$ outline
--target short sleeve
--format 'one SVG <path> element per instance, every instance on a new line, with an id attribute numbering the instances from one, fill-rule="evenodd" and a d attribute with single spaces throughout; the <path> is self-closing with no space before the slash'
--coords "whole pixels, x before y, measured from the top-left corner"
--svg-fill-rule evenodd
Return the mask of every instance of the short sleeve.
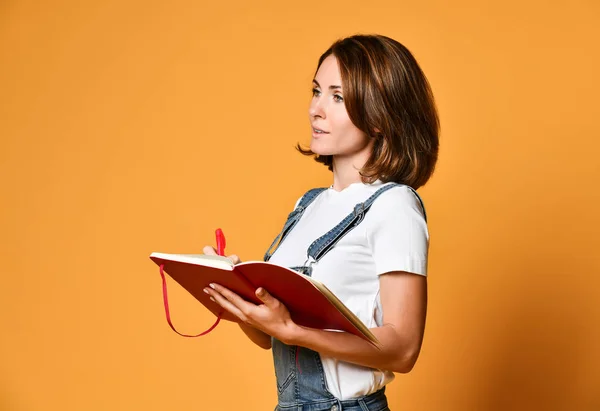
<path id="1" fill-rule="evenodd" d="M 395 271 L 404 271 L 426 276 L 427 272 L 429 237 L 427 225 L 424 215 L 424 211 L 418 198 L 406 185 L 392 188 L 379 196 L 373 203 L 363 223 L 367 223 L 367 240 L 372 252 L 377 275 Z"/>

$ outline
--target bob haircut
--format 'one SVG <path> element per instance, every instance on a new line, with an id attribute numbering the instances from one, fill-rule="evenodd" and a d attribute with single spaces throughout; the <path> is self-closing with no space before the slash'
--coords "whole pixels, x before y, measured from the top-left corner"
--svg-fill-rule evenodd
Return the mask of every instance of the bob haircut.
<path id="1" fill-rule="evenodd" d="M 315 75 L 323 62 L 330 54 L 336 57 L 340 69 L 345 107 L 353 124 L 370 138 L 375 139 L 372 153 L 360 172 L 363 182 L 369 183 L 379 179 L 386 183 L 391 181 L 411 186 L 416 189 L 424 185 L 432 175 L 437 161 L 439 145 L 439 120 L 432 92 L 426 77 L 409 50 L 397 41 L 382 35 L 356 35 L 336 41 L 319 59 Z M 333 157 L 329 155 L 318 155 L 296 144 L 296 148 L 304 155 L 314 155 L 315 160 L 333 170 Z"/>

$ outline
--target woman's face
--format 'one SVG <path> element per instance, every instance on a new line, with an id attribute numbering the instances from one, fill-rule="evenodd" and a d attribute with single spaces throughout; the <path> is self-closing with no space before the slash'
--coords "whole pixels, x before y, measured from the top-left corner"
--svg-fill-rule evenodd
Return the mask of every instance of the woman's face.
<path id="1" fill-rule="evenodd" d="M 344 103 L 341 77 L 337 61 L 334 55 L 329 55 L 320 66 L 313 81 L 313 95 L 309 109 L 309 117 L 312 128 L 312 137 L 310 148 L 314 153 L 321 155 L 332 155 L 338 157 L 350 157 L 370 151 L 371 147 L 369 138 L 353 124 L 349 117 Z"/>

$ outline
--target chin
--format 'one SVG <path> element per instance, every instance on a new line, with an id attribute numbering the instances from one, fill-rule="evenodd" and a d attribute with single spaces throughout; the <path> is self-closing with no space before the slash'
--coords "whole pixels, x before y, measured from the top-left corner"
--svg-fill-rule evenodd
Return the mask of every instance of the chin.
<path id="1" fill-rule="evenodd" d="M 313 140 L 310 145 L 310 150 L 314 153 L 321 156 L 332 155 L 333 155 L 332 150 L 327 149 L 327 147 L 324 147 L 322 144 L 316 143 Z"/>

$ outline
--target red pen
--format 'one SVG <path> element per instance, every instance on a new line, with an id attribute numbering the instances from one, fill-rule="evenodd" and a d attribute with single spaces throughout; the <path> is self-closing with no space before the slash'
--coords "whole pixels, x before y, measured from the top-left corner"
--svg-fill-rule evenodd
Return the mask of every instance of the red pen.
<path id="1" fill-rule="evenodd" d="M 218 255 L 222 256 L 226 255 L 224 253 L 226 245 L 226 241 L 222 230 L 220 228 L 216 230 L 215 235 L 216 235 L 217 251 Z"/>

